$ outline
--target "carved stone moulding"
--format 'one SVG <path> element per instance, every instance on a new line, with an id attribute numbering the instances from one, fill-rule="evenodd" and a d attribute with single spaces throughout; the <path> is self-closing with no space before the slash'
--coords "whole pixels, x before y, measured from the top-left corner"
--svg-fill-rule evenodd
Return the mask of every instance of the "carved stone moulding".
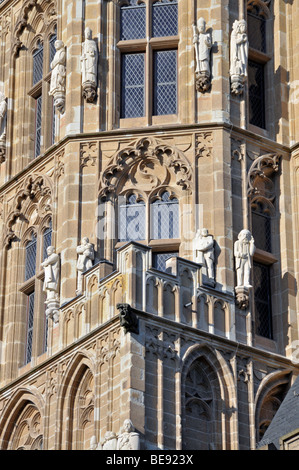
<path id="1" fill-rule="evenodd" d="M 244 310 L 248 309 L 249 305 L 249 290 L 250 288 L 246 286 L 239 286 L 235 288 L 236 302 L 237 307 L 242 310 Z"/>

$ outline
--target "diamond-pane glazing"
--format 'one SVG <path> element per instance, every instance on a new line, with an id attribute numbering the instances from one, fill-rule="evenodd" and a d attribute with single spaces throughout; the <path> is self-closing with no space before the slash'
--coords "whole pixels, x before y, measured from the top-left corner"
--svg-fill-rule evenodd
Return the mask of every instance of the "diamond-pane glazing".
<path id="1" fill-rule="evenodd" d="M 153 4 L 152 9 L 152 37 L 156 37 L 175 36 L 178 34 L 178 7 L 177 2 L 173 1 L 163 0 Z"/>
<path id="2" fill-rule="evenodd" d="M 49 67 L 50 69 L 50 65 L 54 58 L 56 52 L 55 43 L 57 39 L 57 37 L 56 33 L 52 35 L 49 41 L 49 53 L 50 51 L 49 60 Z"/>
<path id="3" fill-rule="evenodd" d="M 257 14 L 253 14 L 248 12 L 248 17 L 247 15 L 248 21 L 247 20 L 248 28 L 248 34 L 249 46 L 262 52 L 266 52 L 266 19 L 261 16 Z"/>
<path id="4" fill-rule="evenodd" d="M 136 0 L 130 2 L 130 6 L 125 6 L 121 7 L 121 26 L 120 39 L 123 40 L 138 39 L 145 38 L 146 34 L 146 9 L 144 3 L 138 4 Z"/>
<path id="5" fill-rule="evenodd" d="M 36 100 L 36 112 L 35 133 L 35 157 L 39 156 L 40 155 L 41 135 L 42 113 L 42 96 L 40 95 Z"/>
<path id="6" fill-rule="evenodd" d="M 160 271 L 165 272 L 167 272 L 166 263 L 167 260 L 172 257 L 176 257 L 178 256 L 178 252 L 169 252 L 167 253 L 154 253 L 153 256 L 153 267 Z"/>
<path id="7" fill-rule="evenodd" d="M 36 265 L 36 239 L 35 235 L 32 235 L 32 239 L 26 246 L 25 270 L 25 281 L 29 279 L 35 275 Z"/>
<path id="8" fill-rule="evenodd" d="M 169 193 L 165 192 L 164 195 L 164 199 L 158 200 L 151 204 L 151 237 L 154 239 L 166 239 L 179 238 L 179 204 L 177 199 L 169 199 Z"/>
<path id="9" fill-rule="evenodd" d="M 264 65 L 250 61 L 248 63 L 248 77 L 249 99 L 249 123 L 261 128 L 265 128 L 265 113 L 264 90 Z"/>
<path id="10" fill-rule="evenodd" d="M 122 104 L 121 117 L 123 118 L 138 117 L 144 116 L 144 80 L 145 82 L 144 73 L 144 53 L 138 53 L 134 54 L 122 54 Z"/>
<path id="11" fill-rule="evenodd" d="M 145 240 L 145 220 L 146 214 L 144 201 L 136 202 L 136 195 L 131 195 L 128 200 L 127 204 L 120 206 L 119 211 L 119 241 L 140 240 Z"/>
<path id="12" fill-rule="evenodd" d="M 46 229 L 43 235 L 43 259 L 44 261 L 47 257 L 47 249 L 50 245 L 51 247 L 52 235 L 52 224 L 50 224 L 49 228 Z"/>
<path id="13" fill-rule="evenodd" d="M 33 292 L 28 296 L 27 313 L 27 332 L 26 353 L 26 364 L 27 364 L 31 361 L 32 353 L 32 345 L 33 333 L 34 311 L 34 303 L 35 293 Z"/>
<path id="14" fill-rule="evenodd" d="M 270 267 L 262 264 L 254 263 L 253 271 L 254 283 L 255 312 L 256 327 L 256 331 L 258 335 L 272 339 L 272 322 L 271 301 L 270 278 Z"/>
<path id="15" fill-rule="evenodd" d="M 176 114 L 177 110 L 177 50 L 169 50 L 167 51 L 155 51 L 154 54 L 154 115 L 159 115 Z"/>
<path id="16" fill-rule="evenodd" d="M 271 252 L 271 219 L 269 216 L 252 211 L 252 232 L 255 242 L 256 247 L 267 252 Z"/>
<path id="17" fill-rule="evenodd" d="M 33 85 L 34 85 L 39 82 L 42 78 L 43 74 L 43 47 L 40 43 L 38 47 L 38 48 L 33 54 Z"/>

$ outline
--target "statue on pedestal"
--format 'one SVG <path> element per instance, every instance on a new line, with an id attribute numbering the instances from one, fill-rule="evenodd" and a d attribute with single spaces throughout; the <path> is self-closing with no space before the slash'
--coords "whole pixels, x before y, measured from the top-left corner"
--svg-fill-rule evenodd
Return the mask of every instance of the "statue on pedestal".
<path id="1" fill-rule="evenodd" d="M 215 285 L 215 273 L 214 262 L 215 258 L 214 253 L 214 241 L 213 236 L 208 234 L 208 229 L 204 228 L 198 230 L 194 239 L 193 244 L 194 245 L 195 261 L 203 266 L 203 283 L 213 286 Z"/>
<path id="2" fill-rule="evenodd" d="M 46 315 L 52 318 L 56 324 L 58 320 L 59 298 L 60 265 L 60 259 L 59 255 L 55 253 L 55 249 L 52 245 L 47 248 L 47 253 L 48 257 L 45 259 L 41 265 L 44 270 L 44 281 L 43 290 L 46 294 L 46 299 L 45 303 L 47 307 L 46 311 Z"/>
<path id="3" fill-rule="evenodd" d="M 238 95 L 242 94 L 244 88 L 244 84 L 247 76 L 248 52 L 249 42 L 248 44 L 247 29 L 247 25 L 245 20 L 236 20 L 233 24 L 230 43 L 230 67 L 231 85 L 231 89 L 232 93 Z"/>
<path id="4" fill-rule="evenodd" d="M 65 107 L 66 81 L 66 53 L 65 49 L 64 44 L 61 40 L 55 40 L 55 46 L 56 52 L 50 66 L 52 70 L 49 95 L 53 96 L 54 102 L 54 106 L 58 109 L 60 113 L 64 113 Z"/>
<path id="5" fill-rule="evenodd" d="M 93 244 L 90 243 L 88 237 L 84 237 L 81 244 L 77 248 L 78 259 L 77 262 L 77 270 L 78 274 L 77 285 L 77 293 L 82 292 L 82 274 L 86 271 L 92 267 L 94 258 L 94 249 Z"/>
<path id="6" fill-rule="evenodd" d="M 98 53 L 96 42 L 92 38 L 92 33 L 90 28 L 85 28 L 85 40 L 82 44 L 81 66 L 82 74 L 82 80 L 83 96 L 87 102 L 93 102 L 96 96 L 97 82 L 97 75 Z"/>
<path id="7" fill-rule="evenodd" d="M 209 91 L 211 83 L 210 58 L 210 54 L 212 43 L 211 34 L 208 32 L 206 32 L 206 21 L 202 18 L 198 18 L 197 25 L 193 24 L 193 43 L 195 48 L 196 62 L 196 68 L 195 72 L 196 76 L 196 87 L 197 91 L 204 92 Z"/>
<path id="8" fill-rule="evenodd" d="M 239 232 L 238 239 L 235 243 L 234 248 L 235 264 L 237 275 L 237 286 L 235 287 L 236 297 L 236 301 L 237 305 L 240 309 L 244 310 L 248 308 L 249 302 L 249 289 L 251 289 L 250 278 L 250 274 L 252 265 L 251 258 L 255 251 L 255 247 L 254 240 L 249 230 L 244 229 Z"/>

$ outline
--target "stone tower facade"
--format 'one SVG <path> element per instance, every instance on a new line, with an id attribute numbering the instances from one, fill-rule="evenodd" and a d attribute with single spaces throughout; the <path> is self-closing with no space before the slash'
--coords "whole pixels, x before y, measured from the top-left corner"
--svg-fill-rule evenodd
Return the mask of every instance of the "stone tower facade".
<path id="1" fill-rule="evenodd" d="M 128 433 L 132 449 L 208 449 L 239 450 L 256 448 L 299 373 L 299 326 L 298 322 L 299 178 L 299 6 L 297 1 L 268 0 L 0 0 L 0 8 L 0 358 L 0 449 L 94 449 L 122 447 L 122 433 Z"/>

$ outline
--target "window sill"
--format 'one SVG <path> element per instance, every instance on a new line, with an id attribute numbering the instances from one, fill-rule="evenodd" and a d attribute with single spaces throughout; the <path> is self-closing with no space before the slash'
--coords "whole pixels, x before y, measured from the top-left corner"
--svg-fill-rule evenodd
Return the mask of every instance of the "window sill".
<path id="1" fill-rule="evenodd" d="M 265 265 L 271 265 L 277 262 L 278 260 L 273 254 L 262 250 L 257 248 L 255 252 L 253 257 L 254 261 L 258 262 Z"/>

